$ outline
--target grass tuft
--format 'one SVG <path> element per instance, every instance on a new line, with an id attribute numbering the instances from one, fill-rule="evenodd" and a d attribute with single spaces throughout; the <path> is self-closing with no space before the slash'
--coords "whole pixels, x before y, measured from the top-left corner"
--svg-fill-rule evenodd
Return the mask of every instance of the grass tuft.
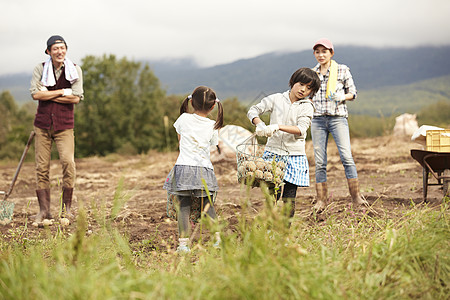
<path id="1" fill-rule="evenodd" d="M 210 241 L 199 241 L 193 244 L 192 254 L 181 256 L 168 249 L 149 247 L 150 241 L 140 243 L 138 251 L 132 251 L 126 235 L 120 232 L 113 221 L 128 198 L 119 184 L 109 218 L 102 207 L 97 212 L 100 229 L 92 234 L 87 234 L 88 222 L 85 209 L 79 209 L 75 233 L 71 235 L 43 233 L 39 239 L 27 240 L 26 228 L 18 229 L 16 236 L 7 242 L 0 237 L 0 294 L 2 299 L 54 299 L 56 294 L 58 299 L 239 299 L 403 299 L 407 298 L 444 299 L 449 296 L 449 241 L 448 198 L 444 200 L 438 209 L 415 204 L 399 219 L 386 219 L 384 215 L 356 212 L 349 206 L 344 218 L 329 217 L 322 223 L 311 217 L 296 218 L 288 231 L 284 219 L 269 197 L 263 210 L 253 219 L 245 218 L 249 203 L 248 199 L 242 199 L 239 221 L 232 231 L 223 232 L 227 222 L 201 222 L 209 232 L 222 231 L 221 250 L 214 249 Z"/>

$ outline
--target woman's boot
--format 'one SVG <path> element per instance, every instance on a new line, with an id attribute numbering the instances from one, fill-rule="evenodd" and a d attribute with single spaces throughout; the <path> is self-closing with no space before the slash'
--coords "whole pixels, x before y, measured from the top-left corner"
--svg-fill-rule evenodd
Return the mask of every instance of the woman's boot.
<path id="1" fill-rule="evenodd" d="M 360 189 L 359 182 L 358 178 L 354 178 L 350 179 L 347 179 L 349 188 L 349 190 L 353 203 L 359 205 L 368 205 L 368 202 L 364 199 L 362 197 L 360 193 Z"/>
<path id="2" fill-rule="evenodd" d="M 328 193 L 327 182 L 324 182 L 320 183 L 316 183 L 316 203 L 313 208 L 315 211 L 319 212 L 324 210 L 326 206 L 326 204 L 328 197 Z"/>

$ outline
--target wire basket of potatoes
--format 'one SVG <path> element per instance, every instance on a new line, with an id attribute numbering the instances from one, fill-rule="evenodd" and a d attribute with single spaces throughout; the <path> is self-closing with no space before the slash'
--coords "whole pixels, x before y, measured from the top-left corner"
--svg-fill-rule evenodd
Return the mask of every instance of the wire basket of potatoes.
<path id="1" fill-rule="evenodd" d="M 237 153 L 237 175 L 239 183 L 244 183 L 253 187 L 259 187 L 263 181 L 269 186 L 276 187 L 282 184 L 288 160 L 288 151 L 282 148 L 268 147 L 266 145 L 260 144 L 255 139 L 251 139 L 236 147 Z"/>

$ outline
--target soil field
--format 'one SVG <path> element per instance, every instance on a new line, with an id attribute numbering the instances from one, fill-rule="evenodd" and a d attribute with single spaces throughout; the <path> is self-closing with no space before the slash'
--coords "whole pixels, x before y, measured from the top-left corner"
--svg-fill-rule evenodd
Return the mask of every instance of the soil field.
<path id="1" fill-rule="evenodd" d="M 129 199 L 113 221 L 128 238 L 132 247 L 146 244 L 151 249 L 161 249 L 175 246 L 177 237 L 177 223 L 166 216 L 166 192 L 162 188 L 165 179 L 177 158 L 177 152 L 167 153 L 152 152 L 146 155 L 128 157 L 113 155 L 103 158 L 94 157 L 77 160 L 77 177 L 73 206 L 76 213 L 80 204 L 87 210 L 88 226 L 88 234 L 94 234 L 98 227 L 98 213 L 103 212 L 106 216 L 110 215 L 115 192 L 120 190 L 122 196 Z M 420 145 L 403 138 L 388 136 L 370 139 L 352 139 L 352 149 L 357 167 L 362 194 L 371 205 L 371 209 L 361 208 L 351 208 L 351 202 L 343 169 L 334 142 L 330 141 L 328 152 L 328 165 L 329 205 L 325 212 L 313 218 L 311 214 L 315 194 L 314 177 L 314 159 L 311 141 L 307 142 L 307 154 L 310 165 L 311 187 L 299 189 L 297 193 L 295 221 L 323 222 L 331 216 L 338 218 L 348 213 L 349 209 L 360 214 L 366 213 L 390 219 L 400 218 L 410 207 L 413 202 L 421 207 L 423 187 L 422 176 L 422 168 L 410 155 L 410 149 L 421 149 Z M 236 161 L 223 161 L 213 163 L 220 187 L 215 206 L 219 218 L 227 223 L 227 230 L 233 230 L 241 211 L 241 202 L 248 199 L 252 206 L 247 212 L 248 219 L 253 217 L 264 207 L 264 196 L 258 187 L 249 191 L 237 183 Z M 35 193 L 35 180 L 34 163 L 24 163 L 14 189 L 8 200 L 15 203 L 14 213 L 12 222 L 6 225 L 0 225 L 0 231 L 5 239 L 15 239 L 19 229 L 23 232 L 22 237 L 37 238 L 49 230 L 54 233 L 61 228 L 56 219 L 54 225 L 46 229 L 31 226 L 28 217 L 37 213 L 39 208 Z M 51 180 L 52 214 L 57 217 L 61 193 L 58 184 L 61 180 L 61 167 L 56 159 L 51 165 Z M 0 166 L 0 190 L 7 191 L 18 164 L 12 163 Z M 443 196 L 442 186 L 428 186 L 428 205 L 437 206 L 442 202 Z M 75 231 L 76 221 L 63 230 L 69 234 Z M 431 177 L 430 182 L 435 180 Z"/>

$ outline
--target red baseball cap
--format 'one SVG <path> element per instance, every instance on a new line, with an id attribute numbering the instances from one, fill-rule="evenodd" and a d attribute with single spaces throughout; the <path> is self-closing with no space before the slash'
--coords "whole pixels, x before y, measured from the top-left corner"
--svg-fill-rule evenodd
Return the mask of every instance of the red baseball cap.
<path id="1" fill-rule="evenodd" d="M 317 46 L 321 45 L 328 49 L 331 49 L 334 53 L 334 48 L 332 43 L 329 39 L 323 38 L 322 38 L 317 41 L 316 42 L 313 47 L 314 51 Z"/>

